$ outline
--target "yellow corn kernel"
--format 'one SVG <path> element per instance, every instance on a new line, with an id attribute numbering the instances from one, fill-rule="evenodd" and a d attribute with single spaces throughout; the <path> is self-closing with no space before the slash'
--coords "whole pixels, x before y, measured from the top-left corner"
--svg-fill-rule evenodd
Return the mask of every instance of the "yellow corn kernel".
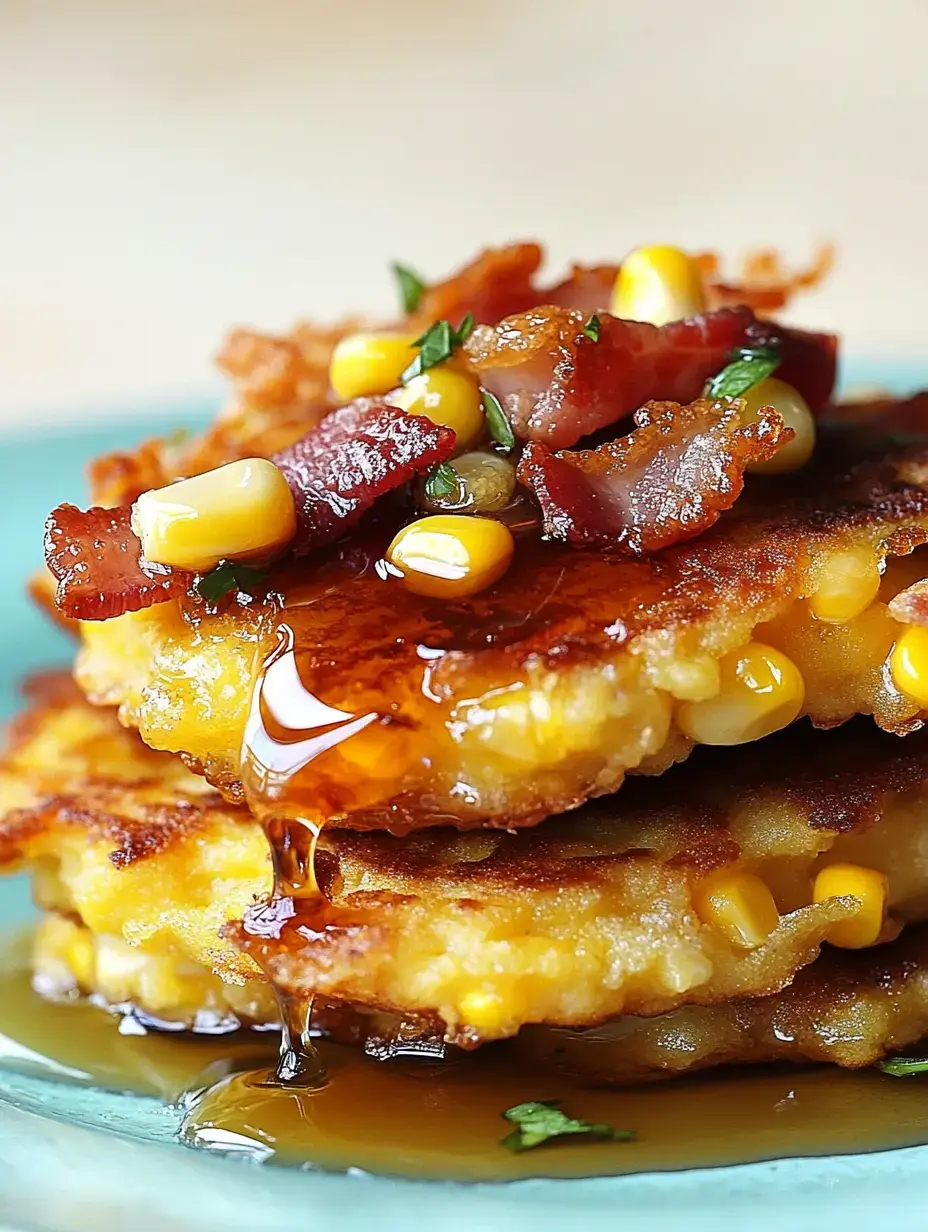
<path id="1" fill-rule="evenodd" d="M 830 927 L 827 940 L 837 947 L 854 949 L 872 946 L 878 941 L 885 922 L 888 892 L 887 877 L 876 869 L 839 862 L 821 869 L 814 882 L 813 901 L 817 904 L 836 897 L 852 896 L 861 902 L 858 911 L 850 918 L 833 923 Z"/>
<path id="2" fill-rule="evenodd" d="M 752 472 L 768 474 L 785 474 L 801 468 L 810 458 L 814 450 L 816 438 L 815 420 L 804 398 L 794 387 L 774 377 L 769 377 L 750 388 L 741 396 L 746 405 L 745 423 L 755 421 L 762 406 L 771 406 L 781 417 L 785 425 L 793 430 L 795 434 L 791 440 L 780 447 L 772 458 L 753 463 L 747 468 Z"/>
<path id="3" fill-rule="evenodd" d="M 203 570 L 214 567 L 220 559 L 247 560 L 270 555 L 287 544 L 296 533 L 296 517 L 293 497 L 281 472 L 267 459 L 254 458 L 237 461 L 160 489 L 148 490 L 137 499 L 132 511 L 132 527 L 142 544 L 143 556 L 151 562 L 184 569 Z"/>
<path id="4" fill-rule="evenodd" d="M 804 681 L 796 665 L 781 651 L 759 642 L 751 642 L 744 647 L 725 656 L 720 662 L 720 693 L 711 699 L 681 703 L 676 714 L 677 724 L 684 733 L 697 742 L 712 745 L 734 745 L 753 741 L 785 727 L 800 714 L 804 699 Z"/>
<path id="5" fill-rule="evenodd" d="M 928 709 L 928 627 L 912 625 L 905 628 L 894 645 L 890 659 L 892 678 L 897 689 L 923 709 Z"/>
<path id="6" fill-rule="evenodd" d="M 478 440 L 484 429 L 484 415 L 480 391 L 477 384 L 470 376 L 443 366 L 427 370 L 390 394 L 389 401 L 409 413 L 425 416 L 435 423 L 450 428 L 455 432 L 458 449 L 466 449 Z"/>
<path id="7" fill-rule="evenodd" d="M 711 879 L 698 888 L 695 897 L 696 910 L 703 922 L 719 929 L 732 944 L 747 948 L 758 948 L 778 926 L 780 917 L 771 891 L 762 879 L 751 873 L 743 873 L 725 874 Z"/>
<path id="8" fill-rule="evenodd" d="M 431 597 L 457 599 L 482 591 L 498 579 L 508 568 L 514 552 L 514 541 L 511 531 L 504 524 L 489 519 L 464 515 L 433 515 L 410 524 L 398 532 L 386 552 L 386 559 L 400 575 L 405 586 L 416 593 Z"/>
<path id="9" fill-rule="evenodd" d="M 85 992 L 89 992 L 95 988 L 95 957 L 92 933 L 85 929 L 79 930 L 75 928 L 70 936 L 66 951 L 68 965 L 78 987 Z"/>
<path id="10" fill-rule="evenodd" d="M 334 348 L 330 362 L 329 381 L 337 396 L 346 401 L 363 396 L 385 394 L 398 385 L 402 374 L 418 353 L 414 345 L 415 334 L 382 332 L 378 333 L 356 333 L 343 338 Z"/>
<path id="11" fill-rule="evenodd" d="M 460 1004 L 461 1026 L 471 1027 L 481 1034 L 494 1035 L 504 1022 L 505 1010 L 503 999 L 498 993 L 481 990 L 474 990 L 464 995 Z"/>
<path id="12" fill-rule="evenodd" d="M 876 597 L 880 586 L 881 576 L 878 563 L 871 550 L 864 548 L 853 548 L 830 556 L 819 573 L 817 589 L 808 600 L 809 609 L 817 620 L 827 623 L 843 623 L 861 614 Z"/>
<path id="13" fill-rule="evenodd" d="M 634 249 L 623 261 L 614 287 L 610 309 L 612 315 L 626 319 L 649 322 L 657 326 L 702 312 L 706 307 L 705 292 L 700 268 L 696 260 L 678 248 L 658 245 Z"/>

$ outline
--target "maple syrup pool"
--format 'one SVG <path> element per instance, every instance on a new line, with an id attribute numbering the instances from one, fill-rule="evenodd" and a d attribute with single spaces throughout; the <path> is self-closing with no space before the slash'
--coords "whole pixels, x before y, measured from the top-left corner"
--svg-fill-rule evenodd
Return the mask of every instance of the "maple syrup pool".
<path id="1" fill-rule="evenodd" d="M 560 1177 L 604 1175 L 732 1164 L 784 1157 L 883 1150 L 928 1142 L 928 1093 L 920 1079 L 895 1079 L 872 1070 L 854 1073 L 822 1068 L 721 1073 L 631 1089 L 608 1089 L 579 1085 L 564 1076 L 523 1065 L 506 1044 L 444 1061 L 421 1059 L 374 1060 L 356 1048 L 321 1040 L 319 1047 L 329 1080 L 316 1091 L 262 1085 L 276 1058 L 275 1032 L 210 1035 L 159 1032 L 125 1033 L 114 1016 L 87 1003 L 43 1000 L 31 987 L 22 943 L 10 948 L 0 976 L 0 1067 L 155 1098 L 176 1109 L 179 1139 L 197 1147 L 243 1155 L 263 1161 L 424 1178 L 499 1181 L 534 1176 Z M 557 1099 L 569 1115 L 637 1131 L 636 1141 L 592 1141 L 584 1137 L 560 1139 L 518 1154 L 506 1149 L 500 1141 L 513 1127 L 501 1118 L 503 1110 L 525 1101 Z"/>

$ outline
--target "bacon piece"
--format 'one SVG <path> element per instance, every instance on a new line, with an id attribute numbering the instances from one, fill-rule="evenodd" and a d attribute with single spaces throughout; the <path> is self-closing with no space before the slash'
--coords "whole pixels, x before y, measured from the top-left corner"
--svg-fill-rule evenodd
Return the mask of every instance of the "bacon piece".
<path id="1" fill-rule="evenodd" d="M 318 427 L 271 459 L 284 474 L 296 502 L 298 529 L 292 550 L 299 556 L 337 537 L 361 517 L 377 498 L 450 457 L 455 447 L 455 433 L 423 416 L 409 414 L 380 400 L 360 399 L 328 416 Z"/>
<path id="2" fill-rule="evenodd" d="M 793 329 L 770 321 L 756 320 L 746 329 L 746 340 L 738 346 L 773 346 L 781 352 L 781 362 L 774 375 L 778 378 L 794 386 L 803 396 L 813 411 L 819 412 L 828 404 L 834 389 L 837 374 L 838 340 L 835 335 Z"/>
<path id="3" fill-rule="evenodd" d="M 379 401 L 361 400 L 332 414 L 317 428 L 272 458 L 285 476 L 296 501 L 299 530 L 291 550 L 299 556 L 335 537 L 359 519 L 378 497 L 451 456 L 455 447 L 455 433 L 424 417 L 411 415 Z M 66 503 L 53 511 L 46 524 L 45 549 L 48 566 L 57 580 L 56 605 L 63 616 L 87 620 L 104 620 L 165 601 L 187 590 L 193 575 L 148 562 L 141 556 L 141 543 L 131 528 L 131 504 L 111 508 L 94 507 L 86 512 Z"/>
<path id="4" fill-rule="evenodd" d="M 57 580 L 56 605 L 62 616 L 85 620 L 104 620 L 166 601 L 184 592 L 192 576 L 184 571 L 173 571 L 142 559 L 141 544 L 130 525 L 131 505 L 113 509 L 96 507 L 83 512 L 71 504 L 61 504 L 48 517 L 45 530 L 45 552 L 47 565 Z"/>
<path id="5" fill-rule="evenodd" d="M 592 314 L 608 311 L 619 267 L 614 265 L 586 266 L 574 264 L 565 280 L 551 288 L 538 293 L 535 303 L 551 304 L 581 312 L 587 317 Z"/>
<path id="6" fill-rule="evenodd" d="M 465 348 L 483 385 L 499 398 L 518 437 L 542 442 L 554 449 L 571 446 L 583 437 L 621 419 L 652 398 L 688 402 L 699 397 L 708 378 L 722 369 L 739 347 L 777 344 L 784 355 L 778 375 L 795 384 L 814 408 L 826 401 L 834 384 L 837 342 L 831 336 L 806 334 L 758 320 L 748 308 L 728 308 L 659 326 L 601 315 L 599 341 L 593 342 L 584 335 L 582 313 L 547 305 L 507 319 L 495 327 L 477 328 Z"/>
<path id="7" fill-rule="evenodd" d="M 426 328 L 436 320 L 447 319 L 456 325 L 469 311 L 477 322 L 495 323 L 513 313 L 523 311 L 539 300 L 532 280 L 542 261 L 543 253 L 539 244 L 526 242 L 483 251 L 468 265 L 446 280 L 427 288 L 418 308 L 409 320 L 410 328 Z"/>
<path id="8" fill-rule="evenodd" d="M 508 315 L 525 312 L 540 304 L 552 304 L 589 314 L 607 311 L 620 265 L 573 266 L 567 278 L 551 287 L 539 288 L 533 281 L 543 260 L 543 250 L 537 243 L 525 241 L 485 251 L 453 276 L 427 289 L 417 312 L 407 319 L 410 328 L 424 329 L 435 320 L 444 318 L 456 323 L 469 311 L 480 324 L 495 324 Z M 749 255 L 737 280 L 724 281 L 720 274 L 720 262 L 716 254 L 706 253 L 697 256 L 704 278 L 709 309 L 745 305 L 765 314 L 785 307 L 795 292 L 816 286 L 826 275 L 833 261 L 833 250 L 825 245 L 809 268 L 794 272 L 787 270 L 775 249 L 762 249 Z"/>
<path id="9" fill-rule="evenodd" d="M 533 489 L 541 505 L 546 535 L 578 545 L 612 546 L 631 556 L 653 552 L 702 533 L 733 505 L 743 488 L 743 473 L 750 463 L 768 459 L 795 434 L 770 407 L 763 409 L 755 422 L 743 424 L 743 401 L 700 399 L 685 407 L 673 402 L 652 402 L 635 413 L 635 428 L 628 436 L 587 451 L 553 453 L 543 444 L 531 443 L 526 447 L 518 469 L 519 479 Z"/>
<path id="10" fill-rule="evenodd" d="M 707 298 L 711 308 L 744 304 L 762 315 L 785 308 L 796 292 L 813 288 L 823 281 L 834 263 L 834 248 L 830 245 L 821 245 L 812 264 L 806 269 L 791 272 L 785 265 L 776 249 L 761 249 L 749 254 L 743 265 L 739 278 L 728 282 L 721 278 L 719 257 L 713 253 L 703 253 L 697 257 L 706 285 Z"/>

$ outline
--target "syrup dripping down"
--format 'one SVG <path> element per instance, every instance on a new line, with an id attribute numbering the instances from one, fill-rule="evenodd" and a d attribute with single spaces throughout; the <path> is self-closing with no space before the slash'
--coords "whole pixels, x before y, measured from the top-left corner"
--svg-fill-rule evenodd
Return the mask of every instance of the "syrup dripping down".
<path id="1" fill-rule="evenodd" d="M 276 643 L 258 672 L 243 746 L 242 778 L 250 808 L 263 827 L 271 850 L 273 873 L 272 899 L 247 911 L 243 923 L 244 947 L 262 966 L 260 945 L 249 946 L 247 938 L 279 938 L 283 931 L 301 927 L 323 932 L 338 927 L 337 913 L 325 896 L 317 878 L 317 855 L 323 825 L 306 817 L 288 815 L 278 810 L 277 802 L 292 776 L 323 752 L 352 737 L 378 718 L 375 714 L 355 716 L 326 705 L 303 687 L 296 662 L 293 630 L 287 624 L 278 628 Z M 324 1063 L 311 1038 L 312 998 L 293 996 L 275 986 L 280 1013 L 281 1035 L 278 1061 L 273 1073 L 258 1083 L 306 1091 L 319 1090 L 327 1081 Z"/>

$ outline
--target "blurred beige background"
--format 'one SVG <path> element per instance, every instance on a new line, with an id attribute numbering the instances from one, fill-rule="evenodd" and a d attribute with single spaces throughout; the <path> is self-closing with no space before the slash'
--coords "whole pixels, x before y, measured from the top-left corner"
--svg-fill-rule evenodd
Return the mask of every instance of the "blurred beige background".
<path id="1" fill-rule="evenodd" d="M 515 236 L 544 236 L 555 268 L 572 257 L 612 258 L 635 243 L 660 240 L 739 253 L 753 244 L 775 242 L 800 264 L 823 237 L 839 243 L 841 262 L 827 288 L 799 308 L 796 319 L 840 327 L 854 353 L 913 354 L 928 350 L 928 251 L 925 246 L 928 2 L 920 0 L 778 0 L 758 5 L 736 0 L 573 0 L 329 2 L 310 0 L 0 0 L 0 423 L 23 425 L 72 411 L 106 413 L 215 389 L 207 358 L 227 324 L 241 320 L 276 329 L 298 316 L 393 307 L 388 261 L 395 256 L 436 277 L 485 243 Z"/>

